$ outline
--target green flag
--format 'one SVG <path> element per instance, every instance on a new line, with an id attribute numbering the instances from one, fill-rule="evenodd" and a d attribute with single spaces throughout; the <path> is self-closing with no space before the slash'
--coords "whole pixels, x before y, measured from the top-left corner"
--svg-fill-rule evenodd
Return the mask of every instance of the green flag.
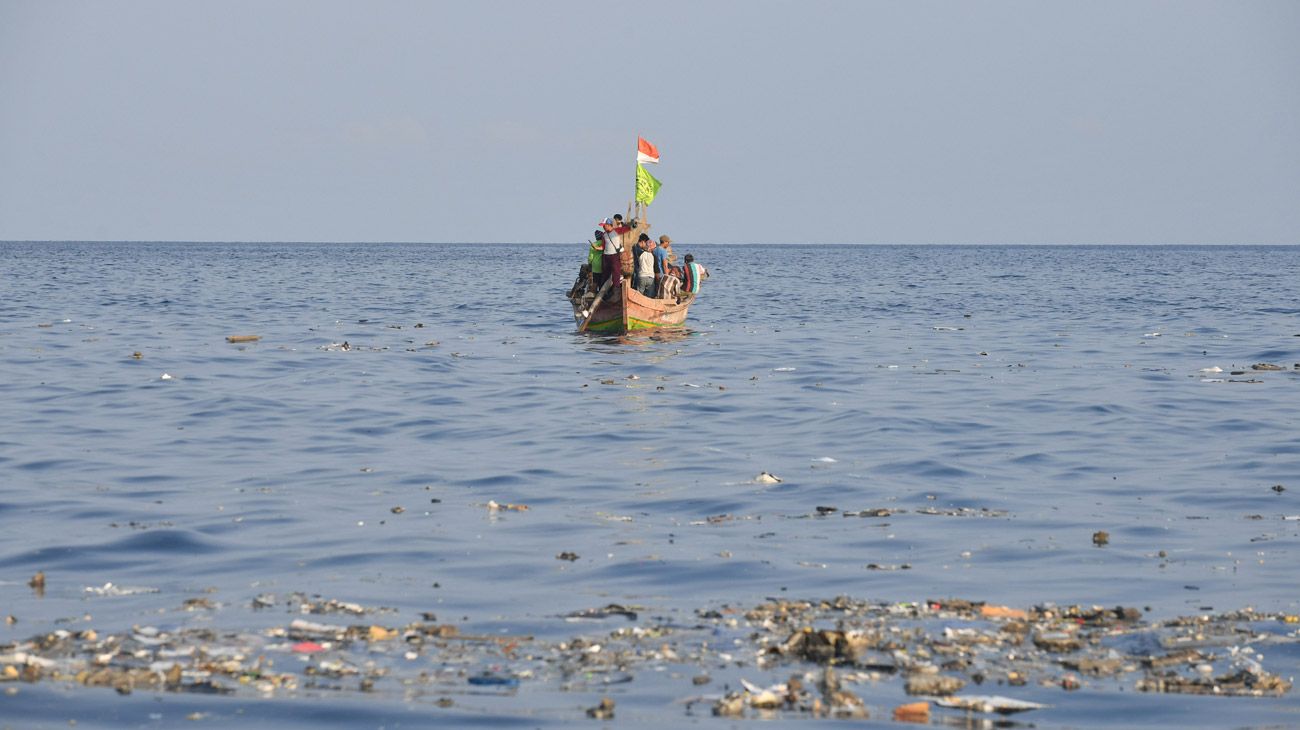
<path id="1" fill-rule="evenodd" d="M 642 165 L 638 163 L 636 175 L 636 202 L 648 205 L 654 200 L 661 185 L 660 181 L 654 178 Z"/>

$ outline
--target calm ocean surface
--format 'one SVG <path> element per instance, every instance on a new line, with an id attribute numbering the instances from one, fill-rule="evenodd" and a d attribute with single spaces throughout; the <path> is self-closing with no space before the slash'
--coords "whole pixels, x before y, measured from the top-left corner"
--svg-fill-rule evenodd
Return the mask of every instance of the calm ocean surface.
<path id="1" fill-rule="evenodd" d="M 286 623 L 284 612 L 253 612 L 255 595 L 300 592 L 395 609 L 398 622 L 431 612 L 467 631 L 524 633 L 558 639 L 577 631 L 561 614 L 611 603 L 640 606 L 646 615 L 689 616 L 698 608 L 845 595 L 893 602 L 957 597 L 1025 607 L 1046 602 L 1149 607 L 1152 618 L 1238 609 L 1300 612 L 1300 247 L 959 247 L 677 246 L 713 271 L 681 335 L 625 339 L 576 334 L 566 300 L 584 245 L 0 243 L 0 612 L 18 620 L 0 628 L 0 644 L 74 623 L 112 632 L 143 624 L 261 629 Z M 1146 724 L 1300 725 L 1295 695 L 1263 700 L 1109 694 L 1099 704 L 1057 690 L 1029 721 L 1041 727 Z M 198 699 L 39 684 L 0 698 L 0 725 L 176 726 Z M 444 718 L 436 707 L 354 696 L 277 702 L 203 697 L 203 710 L 244 726 L 414 726 Z M 527 692 L 479 707 L 466 698 L 452 724 L 576 725 L 590 698 Z M 641 673 L 619 698 L 621 722 L 729 724 L 673 704 L 694 690 Z M 887 521 L 815 516 L 817 507 L 907 510 Z M 183 600 L 203 596 L 224 606 L 209 614 L 177 611 Z M 1300 675 L 1295 648 L 1272 671 Z M 48 576 L 43 598 L 26 586 L 36 570 Z M 227 344 L 227 335 L 261 335 L 256 344 Z M 101 596 L 105 584 L 149 591 Z M 529 508 L 490 512 L 488 501 Z"/>

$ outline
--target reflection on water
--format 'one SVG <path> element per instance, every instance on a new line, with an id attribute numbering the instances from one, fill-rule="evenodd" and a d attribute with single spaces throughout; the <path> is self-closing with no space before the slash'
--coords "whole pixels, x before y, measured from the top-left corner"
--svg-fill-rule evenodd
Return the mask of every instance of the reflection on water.
<path id="1" fill-rule="evenodd" d="M 697 334 L 687 326 L 679 327 L 667 327 L 635 331 L 622 335 L 616 336 L 616 342 L 621 345 L 640 347 L 657 344 L 664 344 L 678 342 Z"/>

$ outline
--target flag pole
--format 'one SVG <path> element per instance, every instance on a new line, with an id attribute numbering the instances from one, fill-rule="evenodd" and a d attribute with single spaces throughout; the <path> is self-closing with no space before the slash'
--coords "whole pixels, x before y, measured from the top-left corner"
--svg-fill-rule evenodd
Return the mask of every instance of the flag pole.
<path id="1" fill-rule="evenodd" d="M 634 193 L 632 197 L 632 201 L 635 202 L 636 200 L 637 186 L 637 179 L 635 174 L 636 170 L 634 168 Z M 639 156 L 639 144 L 640 136 L 638 130 L 635 154 Z M 635 164 L 639 165 L 639 161 Z M 629 209 L 631 206 L 629 204 Z"/>

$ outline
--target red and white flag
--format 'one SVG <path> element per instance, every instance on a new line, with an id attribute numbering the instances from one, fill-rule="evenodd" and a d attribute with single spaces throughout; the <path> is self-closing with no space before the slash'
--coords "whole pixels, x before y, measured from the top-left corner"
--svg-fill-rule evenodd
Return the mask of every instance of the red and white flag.
<path id="1" fill-rule="evenodd" d="M 655 145 L 638 136 L 638 146 L 637 163 L 659 163 L 659 153 Z"/>

